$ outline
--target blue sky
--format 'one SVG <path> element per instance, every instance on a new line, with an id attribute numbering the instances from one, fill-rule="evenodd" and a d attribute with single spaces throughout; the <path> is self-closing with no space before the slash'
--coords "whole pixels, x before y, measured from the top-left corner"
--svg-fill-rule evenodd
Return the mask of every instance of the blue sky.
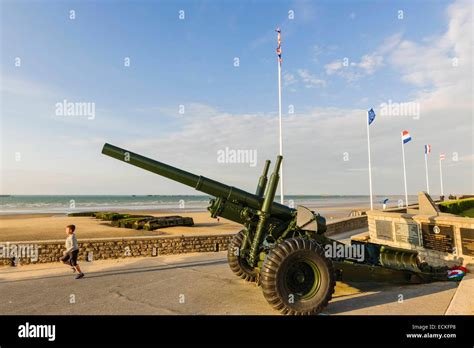
<path id="1" fill-rule="evenodd" d="M 111 165 L 117 170 L 123 170 L 124 176 L 109 178 L 110 162 L 99 155 L 101 142 L 108 141 L 142 151 L 157 158 L 204 171 L 216 166 L 216 150 L 224 147 L 258 149 L 260 164 L 265 157 L 274 157 L 277 104 L 276 28 L 281 26 L 283 57 L 283 106 L 288 128 L 285 138 L 290 193 L 317 193 L 366 194 L 366 153 L 363 122 L 356 132 L 350 132 L 354 115 L 370 108 L 391 100 L 402 102 L 412 101 L 438 107 L 412 126 L 413 120 L 386 119 L 379 133 L 373 131 L 374 140 L 382 144 L 373 156 L 380 159 L 377 192 L 382 193 L 401 193 L 399 179 L 399 149 L 397 137 L 401 129 L 415 129 L 418 149 L 426 142 L 434 142 L 434 149 L 457 154 L 465 161 L 452 161 L 452 191 L 472 192 L 472 105 L 467 94 L 455 95 L 463 102 L 456 123 L 465 125 L 447 135 L 436 121 L 453 108 L 443 102 L 451 99 L 447 87 L 456 85 L 466 92 L 472 91 L 472 51 L 457 52 L 466 39 L 455 35 L 458 29 L 472 22 L 472 9 L 466 1 L 137 1 L 1 1 L 1 34 L 3 193 L 148 193 L 154 182 L 152 178 L 124 188 L 119 179 L 136 177 L 132 169 Z M 54 116 L 54 104 L 65 99 L 76 102 L 94 102 L 97 108 L 95 120 L 59 118 Z M 220 166 L 214 173 L 222 181 L 228 177 L 243 186 L 253 187 L 259 171 L 243 166 Z M 160 180 L 154 193 L 189 192 Z M 413 168 L 411 192 L 422 189 L 424 174 Z M 460 55 L 461 68 L 451 75 L 452 68 L 436 66 Z M 326 153 L 322 158 L 315 157 L 310 167 L 306 159 L 308 153 Z M 340 160 L 344 151 L 353 154 L 349 167 Z M 351 65 L 347 70 L 337 65 L 345 57 Z M 229 136 L 220 127 L 225 124 L 235 131 Z M 315 126 L 307 135 L 298 133 L 300 128 L 307 128 Z M 387 134 L 395 134 L 392 146 L 386 140 Z M 13 159 L 16 152 L 22 153 L 21 164 Z M 178 114 L 179 105 L 186 106 L 185 116 Z M 123 67 L 125 57 L 130 57 L 131 67 Z M 303 185 L 297 177 L 301 176 L 313 184 Z M 295 114 L 287 115 L 288 105 L 294 106 Z M 21 68 L 14 65 L 15 57 L 21 57 Z M 339 138 L 338 130 L 345 127 L 347 134 Z M 185 20 L 179 20 L 179 10 L 185 10 Z M 76 19 L 69 19 L 69 10 L 75 10 Z M 435 177 L 437 161 L 433 159 L 432 170 Z M 466 34 L 468 43 L 472 41 L 472 30 Z M 349 178 L 358 183 L 355 187 L 347 182 Z M 289 11 L 294 11 L 294 19 L 289 19 Z M 412 158 L 418 169 L 418 156 Z M 435 97 L 442 105 L 430 102 Z M 399 19 L 399 10 L 403 10 L 403 19 Z M 352 133 L 354 142 L 346 141 Z M 241 65 L 233 66 L 236 57 Z"/>
<path id="2" fill-rule="evenodd" d="M 19 74 L 11 64 L 4 64 L 19 56 L 24 57 L 25 65 L 20 75 L 39 82 L 47 82 L 84 99 L 99 99 L 104 107 L 127 108 L 132 103 L 145 106 L 154 106 L 165 101 L 173 105 L 196 101 L 210 104 L 230 112 L 266 112 L 275 108 L 275 27 L 280 25 L 283 32 L 284 71 L 291 71 L 298 68 L 308 69 L 316 76 L 324 75 L 324 65 L 340 57 L 355 59 L 379 46 L 388 35 L 406 31 L 411 39 L 416 39 L 442 32 L 446 27 L 440 24 L 446 4 L 442 1 L 404 1 L 400 2 L 342 1 L 305 2 L 241 1 L 160 1 L 88 1 L 84 2 L 6 1 L 3 5 L 4 14 L 2 27 L 5 36 L 2 68 L 11 73 Z M 324 92 L 332 97 L 322 97 L 319 90 L 311 90 L 285 95 L 286 101 L 307 106 L 333 106 L 350 107 L 366 96 L 374 100 L 388 94 L 405 97 L 414 91 L 399 81 L 394 71 L 386 71 L 376 79 L 385 79 L 385 84 L 378 83 L 374 77 L 367 77 L 355 86 L 348 86 L 342 78 L 329 81 Z M 123 57 L 131 57 L 131 69 L 122 69 Z M 68 17 L 68 10 L 74 8 L 77 18 L 72 22 Z M 239 68 L 233 68 L 233 58 L 238 56 L 241 64 Z M 178 20 L 178 13 L 182 8 L 185 12 L 186 20 Z M 397 12 L 402 7 L 405 19 L 399 21 Z M 288 19 L 289 10 L 295 11 L 295 20 Z M 316 46 L 322 52 L 317 55 Z M 126 92 L 128 98 L 120 98 Z"/>

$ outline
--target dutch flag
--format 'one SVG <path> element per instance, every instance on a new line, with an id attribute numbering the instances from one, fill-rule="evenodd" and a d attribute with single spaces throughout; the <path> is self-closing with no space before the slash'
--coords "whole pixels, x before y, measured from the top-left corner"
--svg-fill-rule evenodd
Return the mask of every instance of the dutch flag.
<path id="1" fill-rule="evenodd" d="M 405 144 L 412 140 L 412 139 L 408 131 L 404 130 L 402 132 L 402 138 L 403 144 Z"/>

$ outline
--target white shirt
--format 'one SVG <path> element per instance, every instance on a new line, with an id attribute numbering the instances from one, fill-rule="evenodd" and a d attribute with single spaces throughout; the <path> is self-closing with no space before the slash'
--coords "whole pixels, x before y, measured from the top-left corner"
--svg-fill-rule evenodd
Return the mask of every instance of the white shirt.
<path id="1" fill-rule="evenodd" d="M 69 237 L 66 238 L 66 242 L 65 244 L 67 253 L 68 252 L 72 252 L 70 251 L 78 250 L 78 243 L 76 237 L 74 233 L 73 233 L 67 236 Z"/>

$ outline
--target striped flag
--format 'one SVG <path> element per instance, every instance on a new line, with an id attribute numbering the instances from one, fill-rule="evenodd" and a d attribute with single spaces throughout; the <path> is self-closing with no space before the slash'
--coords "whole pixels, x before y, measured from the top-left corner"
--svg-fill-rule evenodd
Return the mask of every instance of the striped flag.
<path id="1" fill-rule="evenodd" d="M 281 48 L 281 32 L 280 28 L 277 28 L 276 31 L 278 33 L 277 36 L 277 40 L 278 44 L 276 49 L 276 53 L 277 53 L 280 64 L 282 63 Z"/>
<path id="2" fill-rule="evenodd" d="M 440 153 L 439 158 L 441 160 L 445 160 L 445 154 L 444 153 Z"/>
<path id="3" fill-rule="evenodd" d="M 431 152 L 431 145 L 429 144 L 425 145 L 424 146 L 425 150 L 425 154 L 430 154 Z"/>
<path id="4" fill-rule="evenodd" d="M 405 144 L 412 140 L 411 136 L 408 131 L 404 130 L 402 132 L 402 138 L 403 144 Z"/>

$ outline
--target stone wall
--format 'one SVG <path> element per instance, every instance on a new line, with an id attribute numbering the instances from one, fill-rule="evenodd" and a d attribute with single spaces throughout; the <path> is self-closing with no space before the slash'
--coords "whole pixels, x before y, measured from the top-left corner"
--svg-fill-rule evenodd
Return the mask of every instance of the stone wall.
<path id="1" fill-rule="evenodd" d="M 134 237 L 87 239 L 79 239 L 79 261 L 122 258 L 129 257 L 150 257 L 160 255 L 164 255 L 197 252 L 214 252 L 226 250 L 234 234 L 219 235 L 191 236 L 169 237 L 160 236 L 152 237 Z M 11 265 L 13 256 L 18 255 L 19 264 L 58 262 L 65 248 L 64 240 L 52 240 L 48 241 L 33 241 L 0 243 L 0 265 Z M 339 233 L 367 227 L 367 216 L 360 216 L 342 219 L 334 222 L 328 222 L 328 227 L 326 235 L 330 236 Z"/>
<path id="2" fill-rule="evenodd" d="M 231 240 L 233 235 L 217 235 L 213 236 L 159 237 L 131 237 L 115 238 L 93 239 L 81 239 L 78 241 L 80 252 L 78 257 L 79 261 L 90 260 L 109 259 L 131 257 L 142 257 L 197 252 L 214 252 L 226 250 L 228 245 Z M 19 256 L 20 264 L 39 263 L 58 262 L 62 256 L 65 249 L 64 241 L 52 240 L 54 241 L 36 241 L 3 243 L 2 257 L 0 264 L 8 265 L 12 264 L 11 257 L 15 248 Z"/>
<path id="3" fill-rule="evenodd" d="M 466 231 L 470 230 L 474 231 L 474 218 L 461 217 L 449 214 L 440 214 L 439 216 L 376 211 L 367 211 L 368 219 L 370 242 L 387 245 L 404 249 L 409 249 L 418 251 L 420 258 L 433 266 L 450 265 L 457 265 L 462 264 L 474 272 L 474 255 L 469 255 L 468 249 L 474 248 L 474 240 L 465 236 Z M 438 231 L 439 234 L 433 233 L 430 234 L 431 241 L 425 241 L 423 229 L 433 228 L 435 226 L 452 231 L 452 239 L 449 235 L 446 239 L 442 231 Z M 410 240 L 405 239 L 402 231 L 408 228 L 404 226 L 410 226 Z M 452 246 L 452 250 L 448 251 L 435 250 L 445 246 L 446 245 Z M 464 238 L 461 237 L 461 228 L 464 233 Z M 418 231 L 418 242 L 416 236 L 416 231 Z"/>

